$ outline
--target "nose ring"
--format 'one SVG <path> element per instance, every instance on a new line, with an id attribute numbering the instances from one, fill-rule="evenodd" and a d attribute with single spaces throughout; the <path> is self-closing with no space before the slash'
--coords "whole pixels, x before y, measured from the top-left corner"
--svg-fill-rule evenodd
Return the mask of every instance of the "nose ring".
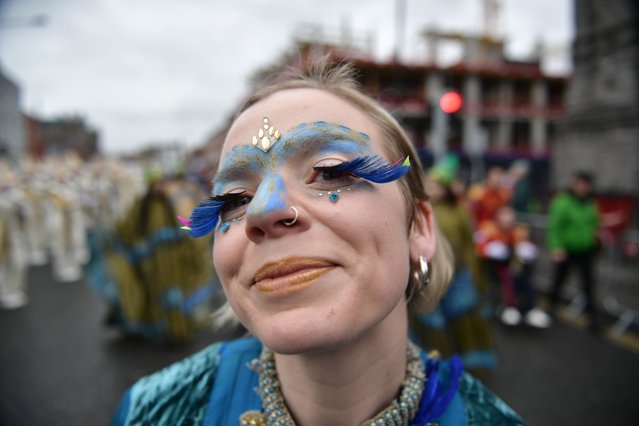
<path id="1" fill-rule="evenodd" d="M 284 225 L 289 226 L 291 226 L 295 224 L 298 218 L 299 214 L 298 209 L 294 207 L 290 207 L 290 209 L 292 209 L 294 211 L 295 215 L 293 219 L 289 221 L 283 220 Z"/>

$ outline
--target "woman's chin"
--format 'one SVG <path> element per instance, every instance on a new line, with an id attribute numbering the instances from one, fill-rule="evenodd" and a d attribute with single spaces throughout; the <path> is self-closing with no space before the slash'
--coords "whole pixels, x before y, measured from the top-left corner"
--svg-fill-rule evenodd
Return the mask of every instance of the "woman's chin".
<path id="1" fill-rule="evenodd" d="M 324 339 L 308 336 L 298 337 L 294 338 L 274 338 L 260 339 L 264 344 L 267 347 L 274 352 L 283 355 L 298 355 L 322 352 L 326 352 L 344 345 L 344 341 L 340 339 Z"/>
<path id="2" fill-rule="evenodd" d="M 257 338 L 267 347 L 276 353 L 288 355 L 329 351 L 347 344 L 353 337 L 353 330 L 346 327 L 338 327 L 342 329 L 337 329 L 332 325 L 328 325 L 324 327 L 310 326 L 299 323 L 292 325 L 289 323 L 280 327 L 276 324 L 273 324 L 267 329 L 258 330 Z"/>

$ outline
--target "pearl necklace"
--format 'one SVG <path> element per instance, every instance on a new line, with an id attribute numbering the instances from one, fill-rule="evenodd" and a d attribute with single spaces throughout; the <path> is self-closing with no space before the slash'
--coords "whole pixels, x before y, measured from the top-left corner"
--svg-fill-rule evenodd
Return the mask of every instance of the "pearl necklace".
<path id="1" fill-rule="evenodd" d="M 417 412 L 426 380 L 424 364 L 420 356 L 420 350 L 416 345 L 409 341 L 406 353 L 407 358 L 406 373 L 399 396 L 386 408 L 373 417 L 362 424 L 364 426 L 402 426 L 407 425 Z M 259 379 L 259 387 L 258 391 L 264 408 L 264 413 L 253 410 L 240 415 L 240 426 L 254 425 L 259 426 L 296 426 L 287 407 L 280 389 L 280 384 L 277 374 L 273 352 L 264 347 L 258 363 Z"/>

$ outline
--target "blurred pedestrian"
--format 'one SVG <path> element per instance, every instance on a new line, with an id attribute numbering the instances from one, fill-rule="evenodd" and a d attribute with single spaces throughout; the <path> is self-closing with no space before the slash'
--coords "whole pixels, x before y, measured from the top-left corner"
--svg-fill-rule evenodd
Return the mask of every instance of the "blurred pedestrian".
<path id="1" fill-rule="evenodd" d="M 503 206 L 498 210 L 495 221 L 485 221 L 476 233 L 475 237 L 480 255 L 488 264 L 491 276 L 498 282 L 501 292 L 501 302 L 503 306 L 499 315 L 500 320 L 506 325 L 512 326 L 517 325 L 523 320 L 527 325 L 537 328 L 548 328 L 551 324 L 551 319 L 544 311 L 537 307 L 536 295 L 532 286 L 532 276 L 534 262 L 538 256 L 537 247 L 530 241 L 527 226 L 516 223 L 515 210 L 509 206 Z"/>
<path id="2" fill-rule="evenodd" d="M 595 286 L 594 267 L 598 246 L 597 234 L 600 224 L 600 216 L 598 208 L 593 196 L 593 176 L 587 172 L 581 171 L 574 174 L 568 190 L 557 195 L 550 204 L 548 235 L 548 239 L 554 265 L 554 274 L 551 295 L 551 309 L 556 311 L 561 291 L 570 270 L 575 268 L 579 271 L 582 289 L 585 300 L 585 310 L 589 317 L 589 326 L 592 331 L 598 331 L 600 325 L 595 304 Z"/>
<path id="3" fill-rule="evenodd" d="M 499 166 L 494 166 L 489 169 L 483 182 L 472 185 L 469 191 L 468 198 L 474 216 L 475 229 L 479 228 L 485 221 L 491 221 L 495 220 L 497 212 L 501 207 L 510 203 L 512 192 L 512 188 L 507 185 L 503 168 Z"/>
<path id="4" fill-rule="evenodd" d="M 0 308 L 11 309 L 17 309 L 28 303 L 26 274 L 28 263 L 28 241 L 26 237 L 26 222 L 25 218 L 26 198 L 23 192 L 18 186 L 16 172 L 8 165 L 0 164 L 0 204 Z"/>
<path id="5" fill-rule="evenodd" d="M 78 201 L 81 195 L 66 177 L 57 182 L 50 185 L 48 197 L 47 213 L 47 229 L 50 247 L 53 273 L 56 280 L 60 282 L 76 282 L 83 276 L 83 266 L 88 260 L 88 247 L 86 239 L 86 230 L 84 216 L 81 206 Z"/>
<path id="6" fill-rule="evenodd" d="M 489 313 L 486 305 L 489 287 L 474 246 L 471 214 L 459 199 L 459 195 L 453 188 L 458 167 L 458 158 L 453 155 L 448 155 L 438 162 L 430 171 L 426 179 L 426 189 L 432 203 L 435 216 L 443 234 L 451 245 L 454 255 L 454 274 L 449 288 L 433 312 L 421 312 L 416 309 L 409 309 L 409 317 L 412 333 L 418 343 L 439 351 L 445 356 L 456 354 L 461 357 L 466 368 L 477 377 L 485 376 L 496 367 L 496 356 L 494 352 L 491 325 L 488 318 Z"/>
<path id="7" fill-rule="evenodd" d="M 527 160 L 516 160 L 508 170 L 507 177 L 507 184 L 511 189 L 512 193 L 511 200 L 511 205 L 517 214 L 518 219 L 523 219 L 527 213 L 530 213 L 533 208 L 532 204 L 533 200 L 531 183 L 529 177 L 530 166 Z"/>

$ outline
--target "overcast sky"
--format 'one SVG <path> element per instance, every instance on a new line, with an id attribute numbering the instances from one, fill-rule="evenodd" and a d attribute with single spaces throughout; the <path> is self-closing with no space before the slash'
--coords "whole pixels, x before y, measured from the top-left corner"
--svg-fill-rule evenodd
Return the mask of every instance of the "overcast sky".
<path id="1" fill-rule="evenodd" d="M 47 118 L 73 114 L 81 115 L 100 132 L 102 150 L 110 153 L 131 151 L 156 142 L 178 141 L 189 146 L 198 145 L 223 122 L 247 90 L 247 79 L 257 68 L 269 64 L 292 46 L 292 36 L 300 28 L 313 23 L 335 30 L 348 23 L 354 35 L 373 36 L 375 56 L 380 60 L 387 59 L 392 52 L 395 35 L 395 0 L 123 0 L 0 0 L 0 66 L 21 87 L 21 101 L 25 111 Z M 574 35 L 572 0 L 502 0 L 498 29 L 508 40 L 508 51 L 514 58 L 524 58 L 539 39 L 556 50 L 547 63 L 549 71 L 560 73 L 569 70 L 568 51 L 556 48 L 567 47 Z M 406 0 L 407 14 L 403 52 L 407 59 L 419 56 L 419 31 L 430 25 L 441 29 L 478 32 L 482 29 L 482 0 Z M 30 27 L 24 24 L 31 16 L 45 14 L 49 22 L 43 27 Z"/>

